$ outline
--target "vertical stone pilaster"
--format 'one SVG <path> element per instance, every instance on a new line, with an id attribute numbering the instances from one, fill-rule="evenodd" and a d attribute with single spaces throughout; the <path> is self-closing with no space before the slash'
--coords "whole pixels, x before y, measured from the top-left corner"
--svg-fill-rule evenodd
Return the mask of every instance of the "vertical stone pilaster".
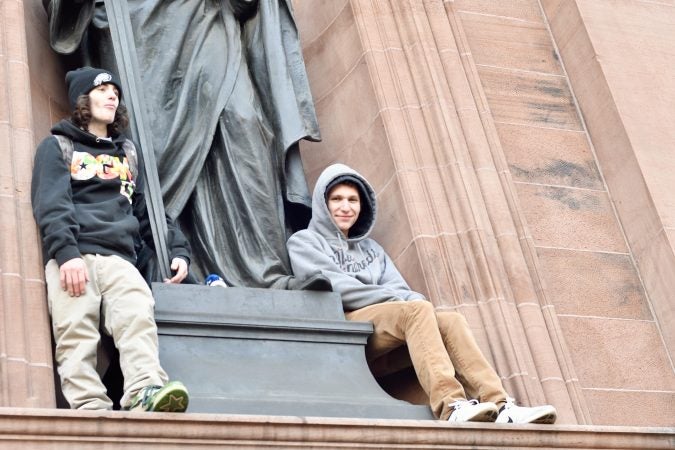
<path id="1" fill-rule="evenodd" d="M 30 186 L 32 163 L 35 145 L 33 136 L 29 70 L 27 62 L 24 4 L 23 0 L 4 0 L 0 5 L 0 157 L 4 163 L 0 178 L 0 279 L 0 406 L 43 407 L 54 407 L 54 388 L 49 323 L 45 299 L 45 293 L 38 234 L 32 215 L 30 199 Z"/>
<path id="2" fill-rule="evenodd" d="M 501 261 L 491 263 L 503 266 L 503 277 L 515 303 L 518 318 L 505 316 L 507 327 L 521 325 L 528 350 L 531 355 L 546 398 L 555 403 L 566 406 L 565 415 L 573 411 L 578 423 L 589 423 L 590 417 L 572 361 L 553 305 L 547 298 L 540 274 L 539 264 L 534 240 L 527 227 L 497 130 L 460 20 L 451 0 L 445 0 L 444 4 L 462 62 L 469 88 L 476 105 L 475 116 L 473 109 L 469 114 L 460 116 L 464 133 L 467 137 L 467 147 L 473 161 L 486 161 L 485 167 L 478 167 L 474 164 L 497 246 Z M 444 61 L 446 72 L 457 69 L 448 61 Z M 474 120 L 477 116 L 481 120 L 479 128 Z M 478 134 L 477 138 L 472 138 L 471 134 Z"/>

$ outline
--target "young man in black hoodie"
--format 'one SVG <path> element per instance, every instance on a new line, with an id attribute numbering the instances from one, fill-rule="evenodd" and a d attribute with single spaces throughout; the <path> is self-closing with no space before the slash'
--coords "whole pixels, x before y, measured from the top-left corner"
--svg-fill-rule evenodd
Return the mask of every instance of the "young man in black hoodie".
<path id="1" fill-rule="evenodd" d="M 154 319 L 154 302 L 150 289 L 135 266 L 136 258 L 135 245 L 142 240 L 153 243 L 143 191 L 143 178 L 137 164 L 130 164 L 133 148 L 121 133 L 128 123 L 125 107 L 120 106 L 121 87 L 114 75 L 104 70 L 86 67 L 67 73 L 66 80 L 72 115 L 70 119 L 61 121 L 52 128 L 52 135 L 42 141 L 36 152 L 32 181 L 32 207 L 42 238 L 49 307 L 56 346 L 55 357 L 64 395 L 72 409 L 112 409 L 113 405 L 96 370 L 97 350 L 100 340 L 100 327 L 112 337 L 120 354 L 120 364 L 124 379 L 124 394 L 120 403 L 124 409 L 175 412 L 185 412 L 188 402 L 188 392 L 181 382 L 170 382 L 159 362 L 157 328 Z M 170 224 L 168 238 L 174 276 L 165 282 L 180 283 L 187 275 L 190 253 L 187 241 L 177 228 Z"/>
<path id="2" fill-rule="evenodd" d="M 317 180 L 312 199 L 312 217 L 308 229 L 297 232 L 287 242 L 294 275 L 302 277 L 318 271 L 330 280 L 334 291 L 341 293 L 346 319 L 373 322 L 374 332 L 367 343 L 366 354 L 371 367 L 387 367 L 389 353 L 407 344 L 411 361 L 421 385 L 429 397 L 432 410 L 436 417 L 453 422 L 552 423 L 556 420 L 556 409 L 550 405 L 531 407 L 517 406 L 505 391 L 498 375 L 482 354 L 464 317 L 460 313 L 446 311 L 436 312 L 432 304 L 421 294 L 411 290 L 382 247 L 368 236 L 374 227 L 377 208 L 375 194 L 367 180 L 354 170 L 342 164 L 335 164 L 325 169 Z"/>

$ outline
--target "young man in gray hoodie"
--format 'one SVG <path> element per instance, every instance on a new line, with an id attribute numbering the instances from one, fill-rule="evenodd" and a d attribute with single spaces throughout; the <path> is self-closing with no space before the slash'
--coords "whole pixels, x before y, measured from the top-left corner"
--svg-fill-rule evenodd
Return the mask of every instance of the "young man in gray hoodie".
<path id="1" fill-rule="evenodd" d="M 325 169 L 318 179 L 313 193 L 312 216 L 308 229 L 297 232 L 288 240 L 289 253 L 295 276 L 306 277 L 319 271 L 331 280 L 333 290 L 341 294 L 346 317 L 350 320 L 373 322 L 374 332 L 367 343 L 366 352 L 369 363 L 376 366 L 393 351 L 406 344 L 420 384 L 429 397 L 432 410 L 436 417 L 455 422 L 474 421 L 508 423 L 553 423 L 556 419 L 556 409 L 550 405 L 531 407 L 518 406 L 508 397 L 496 372 L 488 363 L 477 344 L 464 317 L 456 312 L 436 312 L 432 304 L 421 294 L 411 290 L 382 247 L 368 236 L 374 226 L 377 208 L 374 191 L 365 178 L 346 165 L 336 164 Z"/>

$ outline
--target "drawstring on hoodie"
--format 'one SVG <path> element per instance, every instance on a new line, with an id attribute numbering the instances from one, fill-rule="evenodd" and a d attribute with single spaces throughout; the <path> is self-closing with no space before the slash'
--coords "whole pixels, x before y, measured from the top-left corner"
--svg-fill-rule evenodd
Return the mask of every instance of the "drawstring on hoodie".
<path id="1" fill-rule="evenodd" d="M 360 242 L 357 242 L 356 245 L 362 258 L 365 259 L 365 254 L 364 254 L 362 249 L 360 245 Z"/>
<path id="2" fill-rule="evenodd" d="M 348 252 L 349 248 L 349 244 L 340 231 L 336 232 L 336 236 L 340 246 L 340 250 L 344 252 Z M 366 255 L 363 250 L 360 241 L 356 241 L 356 246 L 361 257 L 364 262 L 366 259 Z M 371 280 L 377 280 L 372 271 L 372 264 L 367 264 L 365 268 L 367 268 L 369 275 Z"/>

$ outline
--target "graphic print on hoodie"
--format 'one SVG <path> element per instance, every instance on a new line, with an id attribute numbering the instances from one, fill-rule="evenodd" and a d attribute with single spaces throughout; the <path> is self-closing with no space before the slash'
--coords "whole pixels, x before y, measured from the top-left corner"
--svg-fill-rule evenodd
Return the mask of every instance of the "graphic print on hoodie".
<path id="1" fill-rule="evenodd" d="M 121 183 L 120 194 L 124 196 L 131 204 L 135 185 L 131 171 L 126 156 L 119 157 L 104 153 L 95 156 L 87 152 L 73 151 L 70 169 L 71 179 L 82 181 L 97 177 L 103 180 L 110 180 L 119 178 Z"/>
<path id="2" fill-rule="evenodd" d="M 377 209 L 374 191 L 366 179 L 357 172 L 345 165 L 335 164 L 325 169 L 318 179 L 313 192 L 312 203 L 312 217 L 308 229 L 296 232 L 287 242 L 291 263 L 295 276 L 305 278 L 319 272 L 330 279 L 334 291 L 341 294 L 344 309 L 348 311 L 387 301 L 402 300 L 425 299 L 423 295 L 411 290 L 394 265 L 391 259 L 377 242 L 368 237 L 374 227 Z M 359 187 L 361 206 L 361 211 L 357 220 L 350 230 L 349 237 L 345 237 L 331 217 L 326 201 L 326 188 L 334 181 L 353 180 Z"/>

